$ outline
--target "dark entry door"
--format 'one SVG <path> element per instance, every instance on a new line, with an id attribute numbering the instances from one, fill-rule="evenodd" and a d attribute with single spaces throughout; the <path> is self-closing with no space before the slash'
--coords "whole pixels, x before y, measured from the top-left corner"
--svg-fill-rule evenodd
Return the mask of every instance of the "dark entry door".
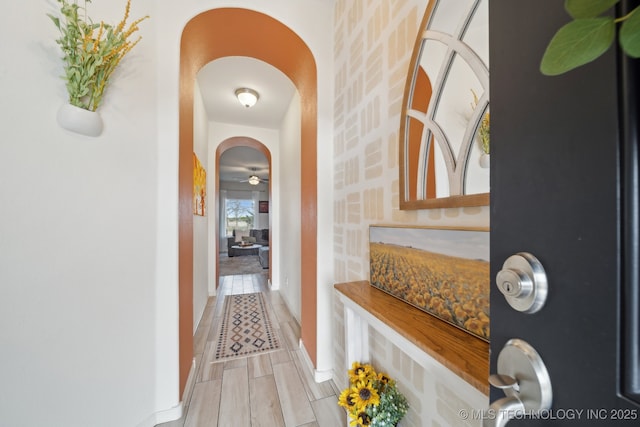
<path id="1" fill-rule="evenodd" d="M 511 421 L 508 425 L 640 425 L 640 368 L 638 298 L 638 245 L 637 122 L 640 117 L 637 106 L 640 76 L 637 72 L 623 85 L 622 68 L 613 50 L 592 64 L 557 77 L 544 77 L 539 71 L 539 63 L 547 43 L 558 28 L 569 20 L 561 0 L 490 0 L 491 137 L 491 372 L 495 373 L 498 354 L 509 339 L 518 337 L 530 344 L 542 358 L 548 371 L 553 391 L 552 409 L 537 419 L 526 417 Z M 548 277 L 549 289 L 546 303 L 538 313 L 525 314 L 511 308 L 496 287 L 495 278 L 507 258 L 518 252 L 529 252 L 540 260 Z M 505 396 L 502 391 L 492 388 L 491 401 Z"/>

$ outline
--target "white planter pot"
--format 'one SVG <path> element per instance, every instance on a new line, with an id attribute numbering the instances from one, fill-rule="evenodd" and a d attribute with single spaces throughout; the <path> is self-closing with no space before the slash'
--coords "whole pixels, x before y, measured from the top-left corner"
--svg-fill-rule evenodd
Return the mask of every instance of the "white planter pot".
<path id="1" fill-rule="evenodd" d="M 490 156 L 491 155 L 484 153 L 480 156 L 479 161 L 480 167 L 485 169 L 490 167 Z"/>
<path id="2" fill-rule="evenodd" d="M 103 122 L 98 112 L 86 110 L 70 104 L 63 104 L 57 112 L 57 121 L 61 127 L 68 130 L 82 135 L 96 137 L 100 135 L 103 129 Z"/>

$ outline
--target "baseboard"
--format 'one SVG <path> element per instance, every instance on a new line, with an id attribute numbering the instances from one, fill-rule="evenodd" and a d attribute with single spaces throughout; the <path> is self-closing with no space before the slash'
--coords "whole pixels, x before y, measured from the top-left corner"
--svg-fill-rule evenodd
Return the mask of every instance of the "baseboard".
<path id="1" fill-rule="evenodd" d="M 287 309 L 297 324 L 298 328 L 299 326 L 300 328 L 301 322 L 297 315 L 296 314 L 292 309 L 291 305 L 290 305 L 288 300 L 282 292 L 281 294 L 282 300 L 287 308 Z M 274 287 L 273 290 L 277 290 Z"/>
<path id="2" fill-rule="evenodd" d="M 192 363 L 185 387 L 185 390 L 182 397 L 182 401 L 174 407 L 166 410 L 159 411 L 151 415 L 145 420 L 137 425 L 137 427 L 154 427 L 159 424 L 168 422 L 180 419 L 183 415 L 183 411 L 185 404 L 185 402 L 192 391 L 194 384 L 196 372 L 196 359 L 192 358 Z"/>
<path id="3" fill-rule="evenodd" d="M 196 361 L 195 356 L 192 360 L 192 365 L 190 370 L 182 397 L 182 404 L 189 399 L 193 390 L 195 384 L 196 368 Z"/>
<path id="4" fill-rule="evenodd" d="M 315 382 L 318 383 L 333 379 L 334 372 L 333 369 L 321 371 L 314 368 L 313 364 L 304 346 L 302 339 L 299 339 L 299 347 L 301 351 L 302 357 L 305 363 L 306 367 L 313 376 Z"/>
<path id="5" fill-rule="evenodd" d="M 183 402 L 181 402 L 176 406 L 166 410 L 159 411 L 155 413 L 150 416 L 145 420 L 137 425 L 137 427 L 154 427 L 159 424 L 168 422 L 176 420 L 182 417 L 183 411 Z"/>

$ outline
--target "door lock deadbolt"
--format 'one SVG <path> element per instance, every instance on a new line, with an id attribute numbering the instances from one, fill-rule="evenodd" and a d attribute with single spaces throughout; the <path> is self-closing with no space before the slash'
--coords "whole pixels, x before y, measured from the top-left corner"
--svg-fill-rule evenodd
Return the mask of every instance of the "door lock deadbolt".
<path id="1" fill-rule="evenodd" d="M 548 286 L 546 275 L 543 267 L 536 257 L 529 253 L 521 252 L 510 257 L 504 262 L 502 270 L 497 273 L 496 280 L 498 288 L 512 308 L 518 311 L 529 313 L 534 313 L 540 310 L 543 306 L 547 298 Z"/>

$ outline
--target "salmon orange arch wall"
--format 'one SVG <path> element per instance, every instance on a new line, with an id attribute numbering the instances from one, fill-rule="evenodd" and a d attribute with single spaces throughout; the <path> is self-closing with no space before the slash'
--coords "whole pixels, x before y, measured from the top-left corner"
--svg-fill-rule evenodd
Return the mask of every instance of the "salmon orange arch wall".
<path id="1" fill-rule="evenodd" d="M 206 64 L 216 59 L 229 56 L 247 56 L 269 63 L 288 76 L 299 92 L 301 105 L 301 314 L 301 338 L 312 361 L 316 366 L 317 344 L 317 245 L 317 157 L 316 153 L 317 133 L 317 74 L 315 61 L 310 50 L 301 38 L 285 25 L 269 16 L 252 10 L 237 8 L 218 8 L 201 13 L 188 22 L 182 34 L 180 50 L 179 139 L 179 306 L 180 390 L 182 396 L 193 359 L 193 247 L 193 220 L 191 211 L 193 132 L 193 92 L 197 72 Z"/>

